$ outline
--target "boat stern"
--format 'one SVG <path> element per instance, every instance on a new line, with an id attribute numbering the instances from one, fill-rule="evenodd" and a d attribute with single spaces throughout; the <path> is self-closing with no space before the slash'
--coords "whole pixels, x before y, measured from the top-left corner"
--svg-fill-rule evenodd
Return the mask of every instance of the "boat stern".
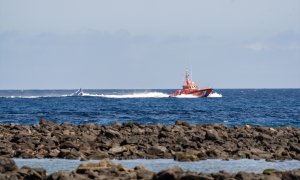
<path id="1" fill-rule="evenodd" d="M 207 97 L 212 93 L 213 89 L 211 88 L 203 88 L 199 90 L 202 92 L 202 97 Z"/>

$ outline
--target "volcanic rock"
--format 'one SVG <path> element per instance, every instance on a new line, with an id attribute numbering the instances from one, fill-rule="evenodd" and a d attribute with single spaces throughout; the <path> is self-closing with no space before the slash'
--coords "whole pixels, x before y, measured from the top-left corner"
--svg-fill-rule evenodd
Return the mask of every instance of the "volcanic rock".
<path id="1" fill-rule="evenodd" d="M 181 161 L 195 161 L 199 160 L 198 156 L 196 155 L 184 152 L 177 152 L 176 154 L 175 152 L 174 160 Z"/>
<path id="2" fill-rule="evenodd" d="M 115 158 L 122 159 L 145 158 L 169 158 L 173 156 L 174 159 L 195 160 L 195 156 L 200 159 L 213 158 L 227 159 L 229 158 L 238 159 L 243 158 L 277 160 L 294 159 L 300 159 L 300 132 L 299 128 L 287 127 L 274 128 L 270 127 L 242 126 L 227 127 L 219 124 L 205 125 L 191 125 L 183 121 L 178 120 L 174 125 L 127 123 L 115 123 L 111 125 L 102 125 L 92 124 L 76 125 L 64 123 L 59 125 L 41 118 L 39 123 L 31 126 L 11 124 L 0 124 L 0 157 L 41 158 L 60 158 L 83 159 L 88 158 L 92 159 Z M 183 153 L 197 151 L 200 153 L 193 153 L 188 156 L 183 155 Z M 177 157 L 173 152 L 178 152 Z"/>
<path id="3" fill-rule="evenodd" d="M 13 171 L 17 169 L 17 167 L 15 163 L 12 159 L 5 158 L 1 158 L 0 156 L 0 173 L 3 173 L 9 171 Z"/>

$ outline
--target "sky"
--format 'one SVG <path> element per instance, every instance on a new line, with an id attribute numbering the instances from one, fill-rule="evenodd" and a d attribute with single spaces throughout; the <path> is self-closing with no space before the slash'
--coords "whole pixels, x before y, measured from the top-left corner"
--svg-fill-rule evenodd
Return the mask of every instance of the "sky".
<path id="1" fill-rule="evenodd" d="M 300 88 L 300 0 L 294 0 L 190 0 L 186 1 L 178 0 L 111 0 L 107 1 L 101 0 L 0 0 L 0 89 L 75 89 L 79 88 L 90 89 L 161 89 L 180 88 L 183 83 L 183 76 L 187 68 L 191 71 L 193 80 L 201 87 L 226 88 Z"/>

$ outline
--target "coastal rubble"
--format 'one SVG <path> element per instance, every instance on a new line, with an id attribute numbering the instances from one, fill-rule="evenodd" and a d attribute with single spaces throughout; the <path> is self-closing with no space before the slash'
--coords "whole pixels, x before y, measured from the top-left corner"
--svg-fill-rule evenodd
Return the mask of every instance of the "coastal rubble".
<path id="1" fill-rule="evenodd" d="M 39 123 L 32 125 L 0 124 L 0 157 L 19 158 L 52 158 L 83 159 L 81 160 L 94 159 L 98 160 L 106 158 L 115 159 L 134 159 L 141 158 L 145 159 L 164 158 L 172 158 L 179 161 L 192 161 L 208 159 L 239 159 L 243 158 L 252 159 L 265 159 L 269 161 L 278 160 L 286 160 L 295 159 L 300 160 L 300 129 L 291 127 L 282 127 L 278 128 L 253 126 L 238 126 L 228 127 L 220 124 L 202 125 L 199 124 L 195 125 L 189 124 L 183 121 L 178 121 L 173 125 L 149 124 L 141 124 L 133 122 L 125 123 L 117 123 L 110 125 L 84 124 L 80 125 L 69 124 L 65 123 L 61 124 L 56 124 L 50 121 L 44 119 L 40 119 Z"/>
<path id="2" fill-rule="evenodd" d="M 210 180 L 217 179 L 230 179 L 234 180 L 263 179 L 277 180 L 278 179 L 293 180 L 300 179 L 300 169 L 297 169 L 289 171 L 279 171 L 272 169 L 267 169 L 260 173 L 259 174 L 253 173 L 240 172 L 236 173 L 229 173 L 222 171 L 215 173 L 198 173 L 194 172 L 184 171 L 180 168 L 175 166 L 157 173 L 149 171 L 142 166 L 136 166 L 135 168 L 131 169 L 124 167 L 120 164 L 116 164 L 112 163 L 109 159 L 105 159 L 97 163 L 89 163 L 80 165 L 78 168 L 70 172 L 65 171 L 57 172 L 51 174 L 47 174 L 45 170 L 40 168 L 21 167 L 20 169 L 16 166 L 14 160 L 7 158 L 0 158 L 0 180 L 16 179 L 24 179 L 47 180 L 57 180 L 62 179 L 66 180 L 77 179 L 123 179 L 123 180 L 130 179 L 157 180 L 163 180 L 167 179 L 171 180 L 200 179 Z"/>

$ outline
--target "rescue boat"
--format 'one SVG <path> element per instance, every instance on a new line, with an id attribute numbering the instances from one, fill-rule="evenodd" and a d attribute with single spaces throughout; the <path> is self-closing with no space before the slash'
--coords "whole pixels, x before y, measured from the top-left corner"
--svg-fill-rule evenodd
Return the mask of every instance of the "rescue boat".
<path id="1" fill-rule="evenodd" d="M 213 90 L 214 89 L 207 87 L 209 88 L 198 88 L 198 86 L 195 82 L 190 79 L 190 76 L 187 70 L 186 72 L 185 79 L 185 83 L 182 87 L 182 90 L 178 90 L 168 96 L 172 97 L 188 95 L 190 95 L 198 97 L 207 97 Z"/>

